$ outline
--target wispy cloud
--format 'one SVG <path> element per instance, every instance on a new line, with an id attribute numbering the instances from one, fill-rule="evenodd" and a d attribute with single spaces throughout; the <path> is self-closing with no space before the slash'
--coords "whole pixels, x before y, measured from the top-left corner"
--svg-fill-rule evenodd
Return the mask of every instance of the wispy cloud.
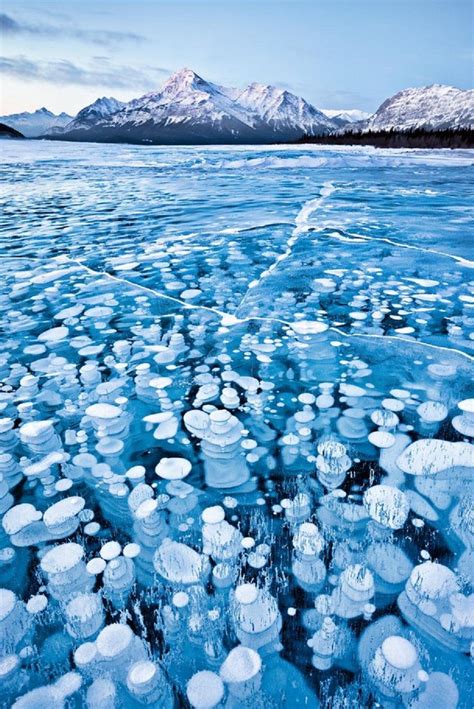
<path id="1" fill-rule="evenodd" d="M 0 72 L 27 81 L 42 81 L 59 85 L 79 85 L 115 88 L 135 88 L 143 90 L 151 90 L 161 82 L 163 75 L 168 74 L 170 70 L 160 67 L 149 66 L 142 68 L 133 68 L 112 63 L 105 57 L 97 57 L 93 63 L 86 67 L 75 64 L 67 60 L 37 61 L 32 60 L 23 55 L 12 57 L 0 56 Z"/>
<path id="2" fill-rule="evenodd" d="M 130 32 L 123 32 L 108 30 L 82 29 L 69 24 L 63 24 L 59 25 L 46 23 L 34 23 L 18 20 L 11 16 L 5 13 L 0 13 L 0 32 L 7 36 L 22 35 L 28 35 L 31 37 L 38 37 L 51 38 L 58 37 L 76 39 L 85 42 L 98 45 L 109 46 L 116 45 L 125 42 L 130 42 L 139 43 L 147 41 L 144 36 Z"/>

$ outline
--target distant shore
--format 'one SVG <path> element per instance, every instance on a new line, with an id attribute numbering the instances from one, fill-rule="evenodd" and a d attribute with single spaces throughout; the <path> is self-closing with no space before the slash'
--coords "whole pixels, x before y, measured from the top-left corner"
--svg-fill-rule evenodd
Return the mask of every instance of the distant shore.
<path id="1" fill-rule="evenodd" d="M 275 145 L 302 146 L 306 144 L 334 146 L 371 146 L 380 148 L 401 149 L 474 149 L 474 130 L 465 129 L 429 131 L 422 129 L 418 129 L 410 131 L 377 131 L 337 133 L 314 136 L 304 136 L 296 140 L 260 143 L 238 142 L 233 143 L 198 140 L 194 142 L 160 142 L 147 139 L 139 140 L 131 140 L 124 136 L 117 136 L 116 140 L 93 139 L 89 135 L 87 141 L 78 136 L 45 135 L 29 138 L 9 126 L 0 123 L 0 137 L 13 139 L 34 140 L 41 140 L 55 142 L 110 144 L 123 144 L 149 146 L 179 147 L 231 145 L 235 147 L 247 145 L 257 147 L 261 147 Z"/>
<path id="2" fill-rule="evenodd" d="M 306 136 L 297 142 L 304 144 L 306 143 L 332 145 L 369 145 L 384 148 L 419 148 L 434 149 L 438 148 L 459 149 L 474 149 L 474 130 L 465 129 L 453 130 L 443 130 L 429 131 L 422 128 L 409 131 L 398 131 L 394 130 L 386 131 L 351 132 L 332 134 L 321 136 Z"/>

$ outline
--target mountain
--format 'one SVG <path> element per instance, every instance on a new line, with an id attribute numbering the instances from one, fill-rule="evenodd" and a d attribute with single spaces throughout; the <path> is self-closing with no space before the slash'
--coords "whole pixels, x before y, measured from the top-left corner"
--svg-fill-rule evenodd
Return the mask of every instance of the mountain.
<path id="1" fill-rule="evenodd" d="M 71 121 L 72 117 L 65 113 L 57 115 L 43 107 L 33 112 L 26 112 L 2 116 L 0 116 L 0 122 L 5 123 L 9 126 L 19 131 L 25 136 L 30 138 L 49 133 L 52 129 L 64 126 Z"/>
<path id="2" fill-rule="evenodd" d="M 0 123 L 0 139 L 12 139 L 23 138 L 25 137 L 22 133 L 7 125 L 3 123 Z"/>
<path id="3" fill-rule="evenodd" d="M 295 140 L 306 134 L 312 135 L 328 133 L 337 127 L 336 123 L 302 99 L 290 93 L 271 86 L 252 84 L 243 91 L 219 86 L 207 81 L 189 69 L 184 69 L 170 76 L 159 91 L 151 92 L 131 101 L 108 115 L 91 115 L 86 122 L 78 119 L 85 109 L 59 134 L 47 136 L 54 139 L 165 144 L 271 143 Z"/>
<path id="4" fill-rule="evenodd" d="M 284 90 L 268 85 L 253 83 L 244 90 L 236 99 L 238 103 L 259 116 L 275 131 L 293 131 L 298 132 L 302 130 L 309 135 L 326 133 L 334 129 L 334 123 L 329 117 L 308 103 L 304 99 Z"/>
<path id="5" fill-rule="evenodd" d="M 112 97 L 102 97 L 79 111 L 74 118 L 59 130 L 55 131 L 55 133 L 77 130 L 87 129 L 93 126 L 98 122 L 108 117 L 124 108 L 126 104 Z"/>
<path id="6" fill-rule="evenodd" d="M 324 114 L 335 122 L 341 127 L 345 125 L 361 121 L 369 118 L 372 114 L 368 112 L 357 109 L 349 109 L 345 110 L 337 109 L 320 109 Z"/>
<path id="7" fill-rule="evenodd" d="M 458 89 L 450 86 L 436 84 L 420 88 L 411 88 L 401 91 L 385 101 L 370 118 L 346 128 L 350 131 L 385 131 L 389 130 L 404 131 L 415 129 L 434 130 L 449 130 L 474 127 L 474 91 Z"/>

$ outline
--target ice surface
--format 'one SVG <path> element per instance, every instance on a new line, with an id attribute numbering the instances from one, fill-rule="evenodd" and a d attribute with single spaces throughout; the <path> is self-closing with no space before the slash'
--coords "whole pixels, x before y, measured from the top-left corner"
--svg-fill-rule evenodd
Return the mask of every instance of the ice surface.
<path id="1" fill-rule="evenodd" d="M 469 228 L 471 154 L 466 151 L 400 151 L 315 147 L 166 148 L 26 142 L 2 151 L 5 194 L 2 217 L 0 395 L 0 676 L 7 706 L 159 706 L 294 707 L 397 706 L 430 709 L 442 695 L 445 707 L 470 708 L 469 670 L 474 634 L 472 591 L 474 428 L 472 389 L 474 298 Z"/>

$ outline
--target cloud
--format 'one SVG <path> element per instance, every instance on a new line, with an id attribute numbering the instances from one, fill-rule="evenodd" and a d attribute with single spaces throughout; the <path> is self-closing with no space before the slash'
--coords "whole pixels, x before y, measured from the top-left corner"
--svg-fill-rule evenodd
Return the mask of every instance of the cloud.
<path id="1" fill-rule="evenodd" d="M 42 23 L 36 23 L 20 22 L 11 16 L 4 13 L 0 13 L 0 31 L 5 35 L 27 35 L 35 37 L 53 38 L 58 37 L 76 39 L 81 41 L 98 45 L 109 46 L 120 44 L 124 42 L 129 42 L 140 43 L 146 41 L 145 37 L 136 33 L 107 30 L 81 29 L 68 24 L 57 25 Z"/>
<path id="2" fill-rule="evenodd" d="M 41 81 L 61 85 L 79 85 L 127 89 L 132 88 L 151 90 L 160 82 L 163 74 L 168 74 L 170 70 L 160 67 L 133 68 L 112 63 L 106 57 L 101 57 L 87 67 L 77 65 L 67 60 L 37 61 L 29 59 L 23 55 L 13 57 L 0 57 L 0 72 L 27 81 Z"/>

